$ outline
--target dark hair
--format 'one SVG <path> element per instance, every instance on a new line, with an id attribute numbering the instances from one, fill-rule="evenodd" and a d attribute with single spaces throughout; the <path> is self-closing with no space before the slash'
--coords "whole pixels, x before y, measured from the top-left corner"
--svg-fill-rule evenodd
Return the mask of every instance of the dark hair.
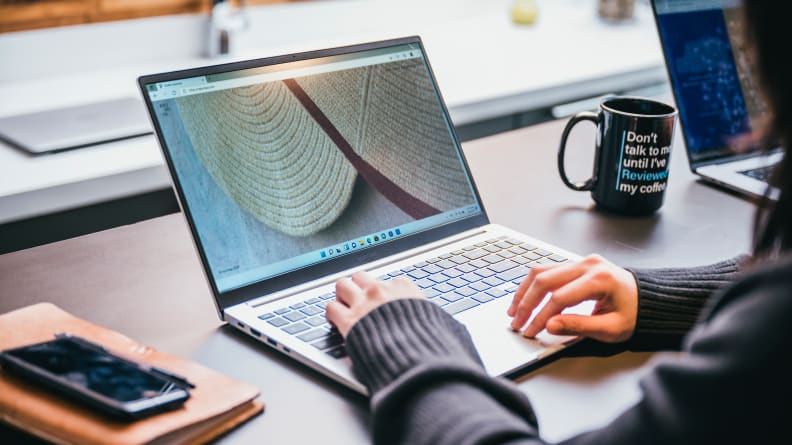
<path id="1" fill-rule="evenodd" d="M 792 64 L 789 47 L 791 5 L 786 1 L 744 0 L 743 5 L 748 40 L 754 51 L 754 56 L 760 82 L 771 112 L 770 120 L 763 136 L 768 145 L 780 143 L 785 149 L 783 160 L 778 164 L 769 182 L 779 189 L 780 193 L 776 202 L 772 202 L 766 195 L 756 214 L 754 237 L 754 252 L 756 257 L 765 257 L 778 255 L 792 248 L 792 157 L 789 152 L 792 142 Z"/>

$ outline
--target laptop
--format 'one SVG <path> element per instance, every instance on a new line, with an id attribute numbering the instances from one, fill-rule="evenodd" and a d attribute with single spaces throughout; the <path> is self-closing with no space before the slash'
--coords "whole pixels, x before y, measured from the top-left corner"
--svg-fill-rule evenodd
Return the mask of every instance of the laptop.
<path id="1" fill-rule="evenodd" d="M 138 98 L 124 97 L 105 101 L 0 118 L 0 140 L 29 154 L 34 155 L 53 153 L 146 135 L 152 132 L 144 104 Z"/>
<path id="2" fill-rule="evenodd" d="M 575 254 L 499 225 L 490 224 L 418 36 L 146 76 L 138 80 L 221 319 L 257 340 L 363 394 L 366 388 L 354 377 L 340 334 L 325 320 L 325 306 L 334 299 L 335 281 L 363 269 L 386 281 L 400 276 L 414 281 L 429 299 L 466 325 L 490 375 L 506 375 L 557 352 L 579 339 L 543 333 L 529 340 L 509 329 L 508 307 L 518 284 L 533 265 L 579 260 Z M 588 301 L 567 311 L 590 315 L 594 304 Z"/>
<path id="3" fill-rule="evenodd" d="M 767 183 L 775 165 L 782 159 L 783 152 L 780 148 L 764 147 L 751 140 L 750 134 L 761 126 L 768 117 L 768 107 L 759 90 L 757 73 L 750 62 L 750 52 L 746 50 L 739 0 L 699 0 L 695 1 L 653 0 L 653 9 L 670 80 L 677 106 L 691 170 L 708 182 L 754 197 L 762 197 L 767 192 L 770 199 L 775 199 L 779 191 Z"/>

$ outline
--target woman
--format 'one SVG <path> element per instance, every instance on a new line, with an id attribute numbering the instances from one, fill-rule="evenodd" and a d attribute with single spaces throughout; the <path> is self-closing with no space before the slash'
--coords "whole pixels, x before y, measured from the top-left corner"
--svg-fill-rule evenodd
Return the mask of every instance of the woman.
<path id="1" fill-rule="evenodd" d="M 627 342 L 631 348 L 652 349 L 674 346 L 684 350 L 683 360 L 660 362 L 641 382 L 643 399 L 607 426 L 571 439 L 565 443 L 586 444 L 774 443 L 785 439 L 792 385 L 792 260 L 785 257 L 792 244 L 792 180 L 792 156 L 785 156 L 773 182 L 781 191 L 778 202 L 757 214 L 753 272 L 723 291 L 717 290 L 735 280 L 750 260 L 742 257 L 703 268 L 626 271 L 595 255 L 579 263 L 534 269 L 518 289 L 508 313 L 514 317 L 512 327 L 531 337 L 545 328 L 552 333 L 582 335 L 609 342 Z M 464 327 L 436 306 L 418 297 L 420 291 L 408 281 L 379 282 L 364 273 L 336 283 L 338 300 L 327 306 L 327 317 L 347 339 L 347 348 L 357 373 L 372 395 L 374 440 L 378 443 L 443 444 L 484 443 L 541 443 L 535 417 L 526 396 L 506 381 L 487 377 Z M 785 46 L 788 39 L 788 2 L 746 1 L 744 6 L 749 37 L 755 49 L 759 74 L 774 115 L 767 136 L 792 147 L 792 69 Z M 562 309 L 585 299 L 597 299 L 597 309 L 592 317 L 559 315 Z M 552 300 L 527 327 L 526 319 L 545 293 L 553 292 Z"/>

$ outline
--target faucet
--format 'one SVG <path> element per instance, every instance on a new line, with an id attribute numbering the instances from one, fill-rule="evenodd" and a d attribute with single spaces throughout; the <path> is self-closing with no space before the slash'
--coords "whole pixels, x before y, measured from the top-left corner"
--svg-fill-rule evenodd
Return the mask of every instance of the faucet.
<path id="1" fill-rule="evenodd" d="M 212 0 L 212 7 L 210 13 L 208 28 L 208 38 L 206 52 L 207 57 L 214 57 L 235 54 L 237 43 L 236 33 L 243 31 L 249 27 L 249 19 L 247 13 L 245 0 L 240 0 L 240 4 L 239 8 L 233 8 L 230 0 Z"/>

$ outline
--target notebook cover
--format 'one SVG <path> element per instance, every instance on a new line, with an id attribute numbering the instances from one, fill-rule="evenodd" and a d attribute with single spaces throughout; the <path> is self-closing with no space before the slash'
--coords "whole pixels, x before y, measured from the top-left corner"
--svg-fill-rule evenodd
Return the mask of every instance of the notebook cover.
<path id="1" fill-rule="evenodd" d="M 257 387 L 230 378 L 194 362 L 142 345 L 119 333 L 78 318 L 49 303 L 41 303 L 0 315 L 0 351 L 52 339 L 56 333 L 65 332 L 88 339 L 124 357 L 157 366 L 183 376 L 196 385 L 191 391 L 191 396 L 181 408 L 130 423 L 116 422 L 66 399 L 0 371 L 0 420 L 53 442 L 68 444 L 85 444 L 204 443 L 228 431 L 263 410 L 263 404 L 254 399 L 260 394 Z"/>

